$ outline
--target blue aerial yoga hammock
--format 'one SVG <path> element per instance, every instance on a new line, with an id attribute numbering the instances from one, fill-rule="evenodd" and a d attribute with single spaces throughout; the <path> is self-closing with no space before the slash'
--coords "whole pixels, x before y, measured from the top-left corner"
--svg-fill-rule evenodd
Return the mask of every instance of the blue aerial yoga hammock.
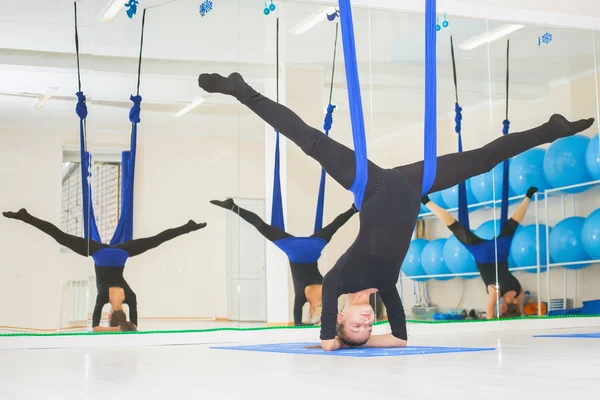
<path id="1" fill-rule="evenodd" d="M 498 237 L 476 245 L 464 245 L 471 253 L 476 261 L 481 264 L 492 264 L 496 262 L 496 255 L 498 262 L 505 262 L 508 260 L 510 247 L 513 236 Z M 462 140 L 461 133 L 462 109 L 459 104 L 458 97 L 457 78 L 453 40 L 451 36 L 451 50 L 456 99 L 455 108 L 455 130 L 458 135 L 458 152 L 462 152 Z M 507 159 L 503 163 L 502 197 L 501 204 L 501 224 L 500 231 L 504 228 L 508 219 L 508 197 L 509 187 L 508 183 L 509 168 L 508 170 L 509 163 Z M 466 182 L 459 183 L 459 221 L 466 229 L 470 229 L 467 197 L 466 192 Z M 510 123 L 508 116 L 509 94 L 509 42 L 507 42 L 507 59 L 506 82 L 506 117 L 503 123 L 503 135 L 508 134 Z"/>
<path id="2" fill-rule="evenodd" d="M 366 137 L 357 61 L 351 5 L 349 0 L 339 0 L 339 5 L 347 85 L 356 164 L 355 180 L 350 190 L 354 195 L 354 201 L 357 208 L 361 207 L 368 178 L 367 160 Z M 425 105 L 424 128 L 424 170 L 422 182 L 422 194 L 428 193 L 434 182 L 436 173 L 437 161 L 436 155 L 437 119 L 437 86 L 436 63 L 436 0 L 426 0 L 425 13 Z"/>
<path id="3" fill-rule="evenodd" d="M 275 241 L 274 244 L 286 254 L 291 262 L 298 263 L 312 263 L 317 262 L 321 255 L 322 251 L 327 244 L 326 240 L 316 237 L 291 237 Z M 276 137 L 273 192 L 272 200 L 271 225 L 285 231 L 285 224 L 283 214 L 283 205 L 280 178 L 280 150 L 279 146 L 280 134 L 276 131 Z M 335 71 L 336 53 L 338 37 L 338 24 L 336 24 L 336 33 L 334 45 L 334 51 L 332 73 L 329 97 L 329 103 L 323 125 L 325 133 L 328 137 L 333 123 L 333 113 L 336 106 L 331 104 L 332 100 L 333 84 Z M 314 227 L 314 232 L 320 231 L 323 225 L 326 173 L 322 168 L 321 173 Z M 276 76 L 277 84 L 277 101 L 279 101 L 279 20 L 277 18 L 277 32 L 276 36 L 277 46 Z"/>
<path id="4" fill-rule="evenodd" d="M 459 104 L 457 81 L 457 74 L 453 41 L 453 36 L 450 37 L 451 43 L 451 51 L 454 83 L 455 89 L 455 131 L 458 136 L 458 151 L 460 154 L 463 150 L 461 130 L 462 116 L 462 108 Z M 466 193 L 466 182 L 461 182 L 459 185 L 459 191 L 458 195 L 459 199 L 459 221 L 468 231 L 470 229 L 467 194 Z"/>
<path id="5" fill-rule="evenodd" d="M 142 20 L 142 28 L 138 71 L 137 94 L 130 97 L 133 105 L 129 113 L 129 118 L 132 124 L 130 151 L 122 151 L 122 178 L 121 189 L 122 193 L 121 206 L 121 213 L 115 233 L 110 241 L 110 245 L 121 243 L 133 239 L 133 205 L 135 166 L 137 142 L 137 125 L 140 121 L 141 103 L 142 99 L 139 93 L 145 14 L 145 9 Z M 77 26 L 77 6 L 75 2 L 75 34 L 78 74 L 78 86 L 76 112 L 80 120 L 80 147 L 84 227 L 84 237 L 98 242 L 102 241 L 96 224 L 92 200 L 90 183 L 91 175 L 91 154 L 87 151 L 86 128 L 86 118 L 88 114 L 86 103 L 86 98 L 81 89 L 81 84 L 79 60 L 79 46 Z M 111 262 L 115 257 L 120 258 L 123 254 L 113 254 L 109 251 L 114 249 L 103 249 L 96 252 L 94 258 L 98 266 L 119 265 Z M 104 256 L 98 257 L 101 252 Z"/>

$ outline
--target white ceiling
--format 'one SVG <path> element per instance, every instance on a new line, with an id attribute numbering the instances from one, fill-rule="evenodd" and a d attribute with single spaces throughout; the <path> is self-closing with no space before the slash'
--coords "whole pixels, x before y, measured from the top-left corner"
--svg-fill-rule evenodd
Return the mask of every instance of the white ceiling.
<path id="1" fill-rule="evenodd" d="M 196 84 L 197 73 L 206 71 L 227 73 L 239 69 L 260 90 L 263 77 L 273 77 L 275 65 L 275 15 L 263 16 L 264 0 L 213 0 L 214 8 L 206 17 L 199 17 L 198 8 L 199 0 L 180 0 L 147 10 L 142 71 L 142 90 L 145 111 L 163 113 L 165 118 L 201 93 Z M 13 118 L 23 118 L 32 113 L 48 113 L 50 103 L 72 100 L 77 89 L 73 32 L 73 2 L 66 0 L 29 0 L 25 8 L 23 0 L 3 0 L 0 18 L 0 84 L 0 102 Z M 418 120 L 422 117 L 423 69 L 423 19 L 422 15 L 376 10 L 357 9 L 354 13 L 358 56 L 365 97 L 373 93 L 373 113 L 382 116 L 398 114 Z M 129 108 L 129 95 L 135 91 L 141 20 L 141 8 L 132 20 L 123 12 L 112 21 L 104 23 L 98 19 L 108 0 L 83 0 L 78 5 L 83 90 L 97 107 Z M 511 35 L 511 96 L 532 99 L 543 97 L 553 82 L 591 71 L 595 66 L 591 32 L 553 29 L 554 41 L 549 45 L 538 46 L 537 38 L 548 29 L 530 26 Z M 289 33 L 289 29 L 323 7 L 319 5 L 278 2 L 280 20 L 280 59 L 285 66 L 324 69 L 323 91 L 328 89 L 335 29 L 335 24 L 325 21 L 303 35 L 296 36 Z M 453 34 L 456 45 L 471 37 L 496 27 L 499 23 L 476 20 L 450 18 L 450 27 L 438 33 L 439 102 L 452 105 L 454 96 L 451 75 L 449 36 Z M 469 106 L 488 100 L 488 48 L 483 46 L 468 52 L 456 49 L 462 104 Z M 489 54 L 493 97 L 504 97 L 505 40 L 491 44 Z M 198 107 L 193 114 L 234 115 L 237 111 L 236 103 L 223 96 L 213 96 L 206 101 L 211 107 Z M 342 113 L 345 108 L 343 57 L 339 42 L 335 101 Z M 49 86 L 59 86 L 60 90 L 42 111 L 31 111 L 32 97 L 38 96 Z M 56 106 L 55 112 L 72 118 L 72 105 Z M 149 7 L 162 2 L 158 0 L 140 0 L 141 5 Z M 600 35 L 596 34 L 598 52 L 600 56 Z M 366 112 L 370 112 L 370 101 L 365 101 Z M 119 110 L 114 118 L 122 118 Z"/>
<path id="2" fill-rule="evenodd" d="M 574 14 L 579 15 L 600 17 L 600 9 L 597 0 L 571 0 L 567 1 L 561 0 L 478 0 L 459 0 L 464 3 L 483 4 L 487 6 L 510 8 L 531 10 L 538 11 L 542 10 L 549 12 Z"/>

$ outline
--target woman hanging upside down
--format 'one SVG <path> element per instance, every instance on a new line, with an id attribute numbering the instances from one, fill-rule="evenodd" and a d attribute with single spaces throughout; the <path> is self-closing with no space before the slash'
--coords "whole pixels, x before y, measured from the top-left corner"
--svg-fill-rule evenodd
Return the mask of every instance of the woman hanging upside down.
<path id="1" fill-rule="evenodd" d="M 334 350 L 350 346 L 387 347 L 404 347 L 407 342 L 407 331 L 404 311 L 396 286 L 402 262 L 408 249 L 420 207 L 423 161 L 390 169 L 385 169 L 368 162 L 368 180 L 360 213 L 360 229 L 356 240 L 325 276 L 323 282 L 323 307 L 321 323 L 321 344 L 324 350 Z M 207 92 L 231 95 L 249 108 L 266 122 L 297 145 L 309 156 L 318 161 L 328 174 L 347 190 L 353 185 L 355 171 L 355 157 L 353 151 L 306 124 L 291 110 L 268 99 L 250 87 L 237 72 L 226 78 L 217 74 L 203 74 L 199 76 L 199 86 Z M 593 119 L 570 122 L 560 115 L 553 115 L 545 124 L 527 131 L 503 136 L 479 149 L 437 157 L 437 176 L 430 192 L 436 192 L 453 186 L 471 177 L 489 171 L 499 163 L 532 148 L 585 130 L 593 124 Z M 392 333 L 371 336 L 374 313 L 369 303 L 369 295 L 378 291 L 387 311 Z M 338 313 L 338 296 L 348 294 L 345 309 Z"/>
<path id="2" fill-rule="evenodd" d="M 537 191 L 537 187 L 532 187 L 527 190 L 526 196 L 510 219 L 505 224 L 497 238 L 488 240 L 480 238 L 453 218 L 452 215 L 429 199 L 428 195 L 422 196 L 422 203 L 440 219 L 456 237 L 474 256 L 476 264 L 489 296 L 486 311 L 487 319 L 495 318 L 495 312 L 497 301 L 500 297 L 504 300 L 500 308 L 500 315 L 506 315 L 508 305 L 516 300 L 520 313 L 524 316 L 524 292 L 517 278 L 509 271 L 508 260 L 510 245 L 514 235 L 520 223 L 524 218 L 532 197 Z M 496 260 L 498 269 L 498 281 L 496 285 Z"/>
<path id="3" fill-rule="evenodd" d="M 50 236 L 60 244 L 80 255 L 86 257 L 90 256 L 94 259 L 97 289 L 97 297 L 93 315 L 92 326 L 94 332 L 115 331 L 137 331 L 137 304 L 136 295 L 126 282 L 123 276 L 124 269 L 127 259 L 141 254 L 181 235 L 204 228 L 206 223 L 198 224 L 191 220 L 186 224 L 176 228 L 166 230 L 153 237 L 132 240 L 114 245 L 110 245 L 67 234 L 49 222 L 37 218 L 29 214 L 24 208 L 16 212 L 3 212 L 3 217 L 19 220 L 36 228 Z M 108 328 L 99 326 L 103 306 L 109 302 L 111 306 Z M 130 322 L 126 322 L 126 317 L 121 304 L 129 305 Z"/>
<path id="4" fill-rule="evenodd" d="M 232 211 L 256 228 L 257 231 L 287 254 L 289 260 L 295 292 L 295 296 L 293 312 L 295 325 L 302 325 L 302 308 L 307 301 L 310 305 L 309 314 L 310 324 L 319 324 L 321 319 L 322 299 L 322 286 L 323 278 L 318 268 L 318 260 L 324 247 L 329 243 L 335 233 L 358 211 L 354 205 L 348 210 L 335 218 L 333 222 L 308 237 L 295 237 L 280 229 L 266 223 L 257 215 L 236 205 L 231 198 L 224 201 L 211 200 L 211 203 L 218 206 Z"/>

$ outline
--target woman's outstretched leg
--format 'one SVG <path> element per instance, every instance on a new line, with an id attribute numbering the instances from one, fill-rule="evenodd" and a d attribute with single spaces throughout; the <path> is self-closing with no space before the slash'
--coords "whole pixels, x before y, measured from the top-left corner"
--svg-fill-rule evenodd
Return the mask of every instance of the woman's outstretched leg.
<path id="1" fill-rule="evenodd" d="M 117 244 L 111 247 L 122 249 L 126 251 L 129 255 L 131 257 L 139 255 L 151 249 L 153 249 L 165 242 L 176 238 L 180 236 L 206 227 L 207 223 L 196 223 L 190 219 L 187 224 L 174 228 L 168 229 L 154 236 L 145 238 L 137 239 Z"/>
<path id="2" fill-rule="evenodd" d="M 437 170 L 435 182 L 429 193 L 436 192 L 456 185 L 469 178 L 489 171 L 501 162 L 540 145 L 553 142 L 558 139 L 570 136 L 588 129 L 594 122 L 593 118 L 571 122 L 562 116 L 555 113 L 547 123 L 527 131 L 505 135 L 478 149 L 459 153 L 455 153 L 442 156 L 437 159 Z M 423 172 L 423 161 L 414 164 L 393 168 L 407 174 L 413 183 L 420 186 Z"/>
<path id="3" fill-rule="evenodd" d="M 343 213 L 339 215 L 328 225 L 313 234 L 312 237 L 320 238 L 328 242 L 332 239 L 333 235 L 345 224 L 346 224 L 353 215 L 358 211 L 354 204 L 353 204 L 350 209 Z"/>
<path id="4" fill-rule="evenodd" d="M 65 233 L 51 223 L 33 216 L 28 213 L 26 209 L 22 209 L 17 212 L 3 212 L 3 216 L 10 219 L 14 219 L 22 221 L 38 229 L 53 238 L 55 241 L 82 256 L 86 257 L 94 253 L 100 249 L 108 246 L 104 244 Z"/>
<path id="5" fill-rule="evenodd" d="M 317 161 L 330 176 L 346 189 L 351 188 L 355 175 L 355 158 L 354 151 L 335 141 L 318 130 L 307 125 L 301 118 L 288 108 L 269 99 L 257 92 L 246 83 L 238 73 L 234 73 L 226 78 L 217 74 L 201 74 L 198 81 L 201 88 L 210 93 L 220 93 L 234 96 L 267 123 L 297 145 L 309 156 Z M 369 182 L 366 189 L 365 198 L 369 197 L 378 180 L 380 168 L 369 161 L 368 166 Z"/>
<path id="6" fill-rule="evenodd" d="M 227 199 L 224 201 L 212 200 L 210 203 L 234 212 L 240 217 L 253 226 L 268 240 L 272 242 L 293 236 L 282 230 L 268 224 L 264 221 L 256 214 L 237 206 L 232 199 Z"/>

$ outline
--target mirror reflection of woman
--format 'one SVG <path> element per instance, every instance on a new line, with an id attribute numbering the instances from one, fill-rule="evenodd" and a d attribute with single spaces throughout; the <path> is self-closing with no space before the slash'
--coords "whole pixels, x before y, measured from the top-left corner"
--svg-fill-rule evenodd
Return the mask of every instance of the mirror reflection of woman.
<path id="1" fill-rule="evenodd" d="M 196 223 L 190 220 L 187 224 L 174 228 L 166 230 L 152 237 L 137 239 L 113 245 L 106 244 L 67 234 L 51 223 L 33 216 L 24 209 L 15 212 L 3 212 L 4 217 L 21 221 L 34 227 L 51 237 L 61 245 L 84 257 L 90 256 L 94 259 L 97 289 L 97 297 L 92 320 L 93 332 L 122 331 L 137 331 L 137 297 L 124 278 L 123 273 L 127 259 L 141 254 L 179 236 L 204 228 L 206 223 Z M 102 309 L 105 304 L 111 304 L 111 309 L 109 313 L 109 327 L 100 327 Z M 127 321 L 123 308 L 123 304 L 127 304 L 129 308 L 130 323 Z"/>
<path id="2" fill-rule="evenodd" d="M 211 200 L 212 204 L 231 211 L 250 224 L 265 238 L 278 246 L 280 241 L 289 240 L 294 241 L 288 250 L 288 257 L 290 266 L 295 294 L 293 310 L 294 326 L 300 326 L 304 325 L 302 320 L 303 306 L 309 302 L 309 324 L 314 325 L 320 325 L 322 305 L 322 285 L 323 277 L 318 268 L 318 260 L 324 247 L 328 244 L 339 229 L 358 211 L 354 205 L 334 219 L 331 223 L 317 231 L 309 237 L 296 237 L 274 226 L 268 224 L 254 213 L 238 206 L 230 198 L 223 201 Z M 293 250 L 293 255 L 289 250 Z"/>
<path id="3" fill-rule="evenodd" d="M 507 258 L 496 252 L 496 247 L 492 245 L 485 248 L 494 253 L 486 255 L 488 259 L 496 259 L 493 263 L 483 262 L 476 260 L 476 264 L 486 288 L 488 295 L 488 299 L 486 307 L 486 318 L 491 319 L 496 318 L 496 305 L 499 298 L 503 299 L 500 308 L 500 316 L 506 315 L 509 304 L 517 303 L 520 314 L 524 316 L 524 291 L 519 281 L 509 270 Z M 430 200 L 428 196 L 422 196 L 422 202 L 455 236 L 463 245 L 476 246 L 487 242 L 494 243 L 495 239 L 486 240 L 481 238 L 461 224 L 447 211 Z M 512 238 L 524 217 L 532 197 L 537 191 L 537 187 L 530 187 L 525 197 L 513 215 L 506 223 L 497 238 Z M 498 269 L 498 282 L 496 282 L 496 264 Z M 511 247 L 508 241 L 502 245 Z"/>

